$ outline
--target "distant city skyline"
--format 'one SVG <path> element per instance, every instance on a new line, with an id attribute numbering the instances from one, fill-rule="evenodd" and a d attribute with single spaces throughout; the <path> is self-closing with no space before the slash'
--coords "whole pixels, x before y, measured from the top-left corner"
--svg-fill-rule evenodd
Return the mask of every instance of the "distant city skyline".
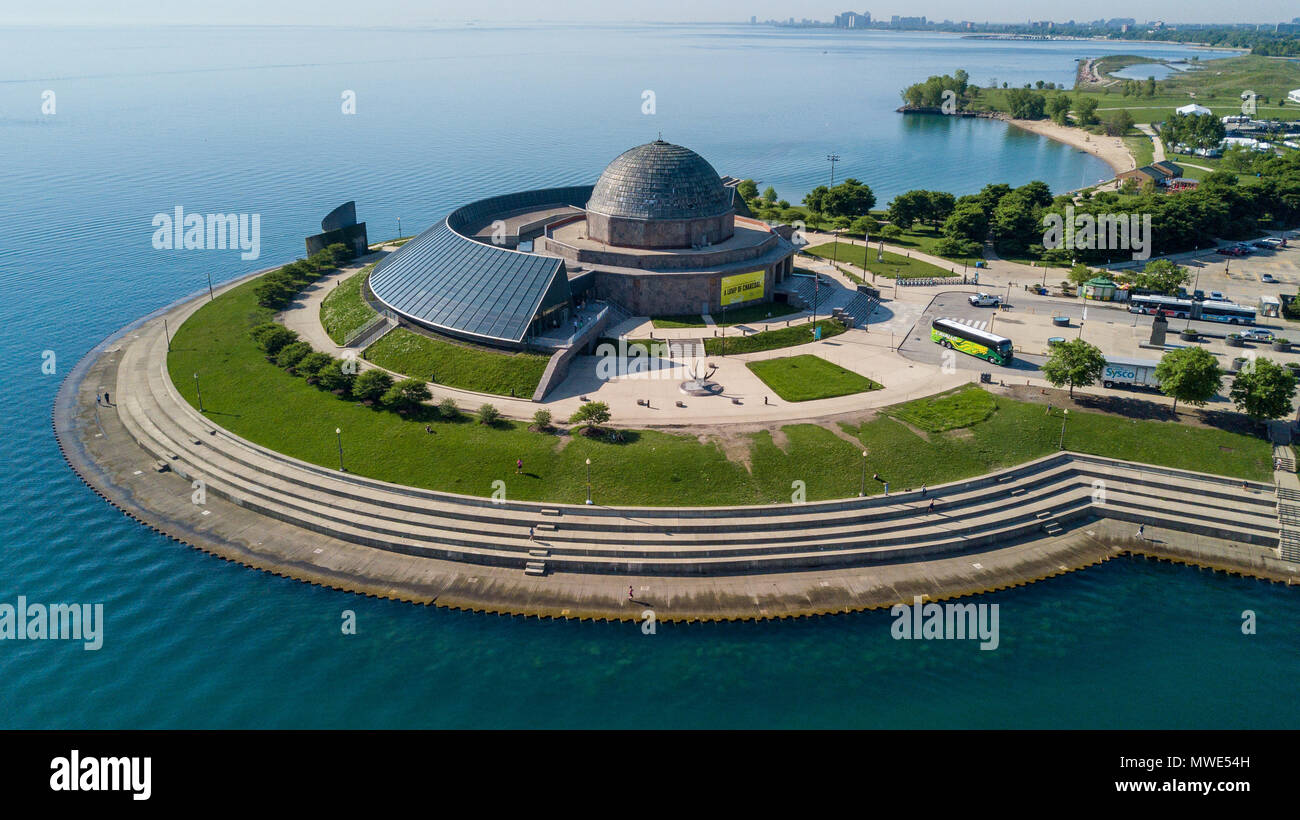
<path id="1" fill-rule="evenodd" d="M 1134 17 L 1138 23 L 1153 21 L 1196 23 L 1272 23 L 1292 21 L 1299 10 L 1293 0 L 1244 0 L 1229 8 L 1209 0 L 1152 0 L 1136 3 L 1119 0 L 1098 0 L 1083 7 L 1060 4 L 1047 8 L 1037 0 L 1004 0 L 976 5 L 964 0 L 929 0 L 917 5 L 894 0 L 888 3 L 781 0 L 656 0 L 654 4 L 600 0 L 556 0 L 541 6 L 533 0 L 478 0 L 470 5 L 442 0 L 423 4 L 408 0 L 375 0 L 359 6 L 350 0 L 285 0 L 271 5 L 259 0 L 234 0 L 191 7 L 181 4 L 161 4 L 154 0 L 117 0 L 110 11 L 101 0 L 54 0 L 46 5 L 0 15 L 0 25 L 29 23 L 80 24 L 124 23 L 183 24 L 282 24 L 412 25 L 474 20 L 485 24 L 549 21 L 735 22 L 806 19 L 830 22 L 845 11 L 869 12 L 873 20 L 888 20 L 895 15 L 940 20 L 1004 23 L 1050 20 L 1056 22 Z"/>

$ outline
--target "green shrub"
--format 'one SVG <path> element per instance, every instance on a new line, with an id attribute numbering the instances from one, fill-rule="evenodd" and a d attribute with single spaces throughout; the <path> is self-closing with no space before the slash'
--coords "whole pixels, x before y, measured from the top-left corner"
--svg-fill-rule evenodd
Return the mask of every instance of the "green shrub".
<path id="1" fill-rule="evenodd" d="M 357 376 L 353 373 L 344 372 L 343 368 L 346 363 L 341 360 L 330 358 L 316 372 L 316 385 L 322 389 L 330 392 L 339 391 L 345 394 L 351 391 Z"/>
<path id="2" fill-rule="evenodd" d="M 372 369 L 359 374 L 354 381 L 352 388 L 352 394 L 357 400 L 376 402 L 380 401 L 393 384 L 393 379 L 386 371 Z"/>
<path id="3" fill-rule="evenodd" d="M 313 351 L 308 343 L 301 341 L 297 341 L 283 347 L 276 355 L 275 361 L 278 366 L 285 368 L 292 368 Z"/>
<path id="4" fill-rule="evenodd" d="M 259 325 L 250 330 L 250 334 L 259 347 L 269 355 L 274 356 L 285 346 L 296 341 L 298 337 L 297 333 L 277 323 L 271 322 Z"/>
<path id="5" fill-rule="evenodd" d="M 381 399 L 383 404 L 398 410 L 410 410 L 431 398 L 431 394 L 425 381 L 418 379 L 408 378 L 393 384 L 383 395 Z"/>
<path id="6" fill-rule="evenodd" d="M 460 411 L 454 399 L 447 397 L 438 404 L 438 411 L 442 418 L 449 420 L 454 420 L 460 417 Z"/>
<path id="7" fill-rule="evenodd" d="M 545 431 L 551 429 L 552 425 L 552 414 L 549 410 L 541 409 L 534 413 L 533 418 L 533 424 L 539 430 Z"/>
<path id="8" fill-rule="evenodd" d="M 333 361 L 332 357 L 322 352 L 312 351 L 293 365 L 296 374 L 311 379 L 316 379 L 319 371 Z"/>
<path id="9" fill-rule="evenodd" d="M 483 425 L 491 426 L 497 423 L 501 417 L 499 410 L 493 405 L 489 403 L 484 403 L 478 409 L 476 413 L 478 422 Z"/>

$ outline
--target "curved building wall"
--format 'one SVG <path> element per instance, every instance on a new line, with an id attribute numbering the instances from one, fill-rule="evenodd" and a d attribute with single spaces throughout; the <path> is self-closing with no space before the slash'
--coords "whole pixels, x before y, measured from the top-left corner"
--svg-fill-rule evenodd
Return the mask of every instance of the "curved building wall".
<path id="1" fill-rule="evenodd" d="M 587 211 L 588 237 L 615 246 L 652 249 L 660 248 L 669 249 L 687 248 L 720 243 L 734 235 L 734 211 L 714 216 L 686 219 L 640 219 L 608 215 L 593 211 Z"/>
<path id="2" fill-rule="evenodd" d="M 473 240 L 460 232 L 497 214 L 530 206 L 583 203 L 590 195 L 591 185 L 507 194 L 471 203 L 456 210 L 381 261 L 371 273 L 368 284 L 378 300 L 408 320 L 437 331 L 475 341 L 516 347 L 521 346 L 539 309 L 570 300 L 565 264 L 561 259 L 516 251 Z"/>

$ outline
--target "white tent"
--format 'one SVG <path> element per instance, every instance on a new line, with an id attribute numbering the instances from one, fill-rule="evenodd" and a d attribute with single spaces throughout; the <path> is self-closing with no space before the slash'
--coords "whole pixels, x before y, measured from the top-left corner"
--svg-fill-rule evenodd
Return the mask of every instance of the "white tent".
<path id="1" fill-rule="evenodd" d="M 1211 109 L 1205 107 L 1197 104 L 1190 104 L 1176 109 L 1176 113 L 1183 115 L 1212 115 Z"/>
<path id="2" fill-rule="evenodd" d="M 1288 98 L 1290 101 L 1300 103 L 1300 89 L 1296 89 L 1288 92 Z"/>

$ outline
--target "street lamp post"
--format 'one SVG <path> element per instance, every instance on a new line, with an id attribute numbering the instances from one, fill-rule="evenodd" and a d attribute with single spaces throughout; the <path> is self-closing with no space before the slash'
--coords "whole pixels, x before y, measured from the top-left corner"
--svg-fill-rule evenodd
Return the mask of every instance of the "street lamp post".
<path id="1" fill-rule="evenodd" d="M 863 497 L 865 494 L 865 472 L 868 453 L 865 450 L 861 452 L 863 457 L 862 464 L 861 479 L 860 486 L 859 497 Z"/>
<path id="2" fill-rule="evenodd" d="M 1063 439 L 1069 411 L 1067 407 L 1063 411 L 1062 427 L 1061 428 L 1060 439 L 1058 443 L 1058 449 L 1063 450 Z"/>
<path id="3" fill-rule="evenodd" d="M 200 387 L 198 374 L 194 372 L 194 378 L 197 397 L 198 398 L 200 413 L 205 412 L 202 399 Z"/>
<path id="4" fill-rule="evenodd" d="M 341 441 L 341 428 L 336 427 L 336 438 L 339 456 L 339 470 L 344 471 L 343 452 Z"/>
<path id="5" fill-rule="evenodd" d="M 210 297 L 210 301 L 214 299 L 213 284 L 212 285 L 211 274 L 209 270 L 207 273 L 207 278 L 209 289 Z"/>
<path id="6" fill-rule="evenodd" d="M 401 225 L 401 219 L 400 215 L 397 219 L 398 235 L 398 239 L 400 240 L 402 236 Z"/>
<path id="7" fill-rule="evenodd" d="M 166 318 L 164 318 L 164 324 L 165 338 L 167 342 L 167 349 L 170 354 L 170 336 L 168 324 Z"/>
<path id="8" fill-rule="evenodd" d="M 591 462 L 590 458 L 585 459 L 586 471 L 586 488 L 587 492 L 586 505 L 592 505 L 591 491 L 590 470 Z"/>

